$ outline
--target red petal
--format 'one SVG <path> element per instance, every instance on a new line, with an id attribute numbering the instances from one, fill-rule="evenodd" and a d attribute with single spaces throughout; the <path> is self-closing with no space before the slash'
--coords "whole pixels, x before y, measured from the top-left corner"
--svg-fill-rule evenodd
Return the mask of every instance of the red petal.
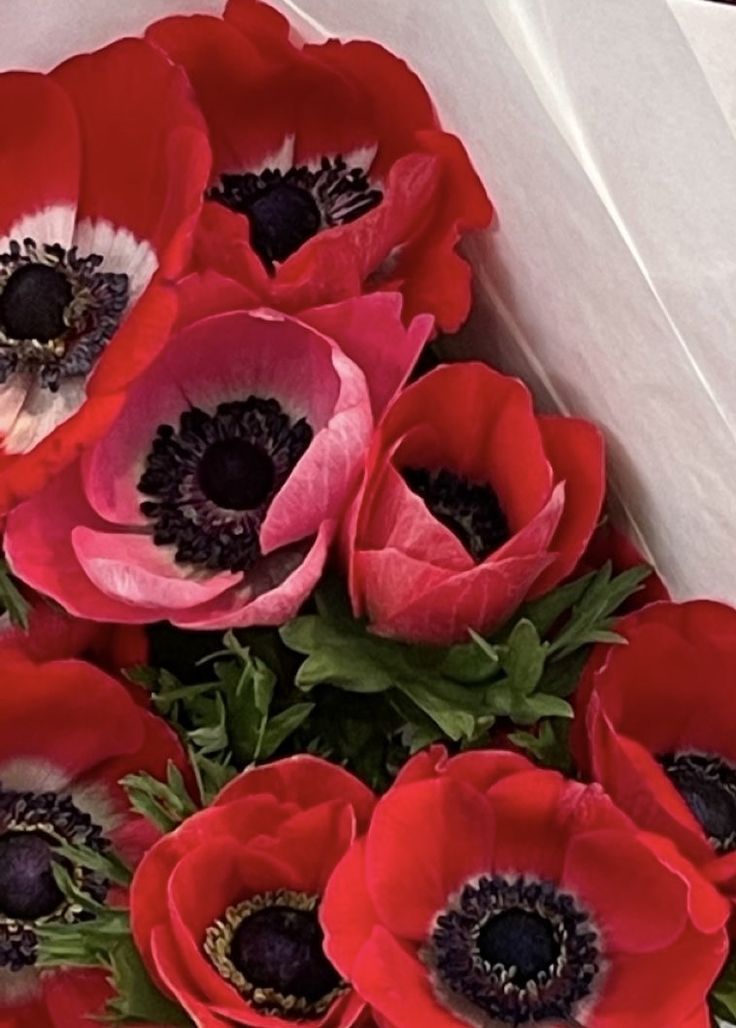
<path id="1" fill-rule="evenodd" d="M 393 932 L 416 941 L 426 939 L 437 914 L 445 907 L 449 899 L 469 879 L 492 866 L 494 847 L 494 819 L 491 806 L 483 795 L 464 784 L 447 779 L 421 782 L 392 790 L 377 805 L 368 836 L 366 861 L 368 890 L 380 920 Z"/>
<path id="2" fill-rule="evenodd" d="M 247 770 L 226 785 L 212 804 L 217 807 L 254 795 L 267 794 L 281 801 L 295 804 L 304 810 L 330 800 L 341 800 L 351 805 L 355 811 L 359 825 L 366 828 L 375 803 L 374 795 L 361 781 L 344 769 L 323 759 L 306 754 L 301 754 Z"/>
<path id="3" fill-rule="evenodd" d="M 590 539 L 599 518 L 605 492 L 605 462 L 603 437 L 597 428 L 588 422 L 573 418 L 540 416 L 538 422 L 547 456 L 554 470 L 556 481 L 565 481 L 565 508 L 556 533 L 550 545 L 557 555 L 554 563 L 547 568 L 535 583 L 530 596 L 542 595 L 573 571 Z"/>
<path id="4" fill-rule="evenodd" d="M 334 869 L 326 888 L 320 909 L 320 919 L 325 935 L 325 951 L 331 961 L 344 977 L 351 979 L 355 962 L 362 947 L 369 938 L 373 929 L 379 921 L 367 889 L 366 872 L 366 840 L 360 840 L 351 847 Z"/>
<path id="5" fill-rule="evenodd" d="M 0 75 L 0 137 L 3 143 L 0 158 L 0 174 L 3 184 L 0 200 L 0 236 L 9 234 L 18 221 L 25 216 L 38 214 L 48 207 L 62 206 L 68 208 L 68 216 L 61 218 L 60 225 L 66 225 L 66 238 L 44 238 L 36 241 L 69 245 L 79 185 L 80 165 L 79 129 L 74 108 L 63 92 L 46 76 L 33 73 L 13 72 Z"/>
<path id="6" fill-rule="evenodd" d="M 171 64 L 164 56 L 141 40 L 123 39 L 92 54 L 72 57 L 51 74 L 73 100 L 80 119 L 83 159 L 78 218 L 102 219 L 129 229 L 140 240 L 148 240 L 153 246 L 167 275 L 179 273 L 187 257 L 189 238 L 200 208 L 209 170 L 210 155 L 202 119 L 190 99 L 188 83 L 182 71 Z"/>

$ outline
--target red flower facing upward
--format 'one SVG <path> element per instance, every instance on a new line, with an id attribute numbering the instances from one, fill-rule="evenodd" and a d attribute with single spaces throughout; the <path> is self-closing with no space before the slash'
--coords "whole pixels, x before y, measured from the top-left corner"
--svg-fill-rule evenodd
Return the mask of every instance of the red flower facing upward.
<path id="1" fill-rule="evenodd" d="M 574 724 L 575 746 L 580 762 L 614 799 L 642 828 L 670 837 L 684 854 L 736 901 L 736 708 L 734 704 L 734 681 L 736 677 L 736 609 L 711 601 L 696 601 L 680 604 L 662 602 L 621 619 L 615 630 L 627 640 L 627 646 L 600 646 L 593 652 L 578 691 L 579 715 Z"/>
<path id="2" fill-rule="evenodd" d="M 187 70 L 209 127 L 215 162 L 198 235 L 198 254 L 203 267 L 214 267 L 244 283 L 257 301 L 294 312 L 377 289 L 401 290 L 407 316 L 430 311 L 444 330 L 456 330 L 468 314 L 470 302 L 470 269 L 454 250 L 463 231 L 489 224 L 492 208 L 459 140 L 441 130 L 427 90 L 403 62 L 375 43 L 330 41 L 314 46 L 289 41 L 288 22 L 258 0 L 230 0 L 222 20 L 203 16 L 170 18 L 151 27 L 146 35 Z"/>
<path id="3" fill-rule="evenodd" d="M 228 279 L 194 277 L 182 291 L 186 313 L 196 319 L 173 338 L 162 354 L 132 388 L 123 411 L 106 436 L 44 490 L 9 514 L 5 538 L 6 556 L 19 577 L 79 617 L 136 624 L 165 619 L 184 627 L 208 628 L 281 623 L 293 616 L 319 579 L 338 521 L 359 473 L 375 421 L 403 383 L 427 338 L 432 318 L 422 315 L 405 328 L 400 317 L 401 299 L 397 294 L 377 294 L 306 312 L 297 319 L 266 311 L 232 310 L 232 302 L 243 290 Z"/>
<path id="4" fill-rule="evenodd" d="M 418 642 L 445 643 L 463 639 L 469 627 L 484 633 L 500 625 L 527 598 L 541 595 L 571 573 L 596 526 L 604 494 L 603 442 L 597 429 L 585 420 L 534 415 L 530 393 L 520 381 L 502 375 L 477 362 L 442 366 L 408 387 L 394 402 L 374 436 L 363 484 L 346 526 L 351 598 L 356 615 L 365 614 L 376 632 Z"/>
<path id="5" fill-rule="evenodd" d="M 318 914 L 321 898 L 332 870 L 370 820 L 374 799 L 369 790 L 344 770 L 314 757 L 299 756 L 246 772 L 229 784 L 210 808 L 194 815 L 153 847 L 139 866 L 131 890 L 132 925 L 136 944 L 159 984 L 181 1004 L 201 1028 L 227 1028 L 236 1024 L 264 1028 L 286 1028 L 303 1019 L 318 1028 L 350 1028 L 359 1018 L 365 1006 L 324 956 Z"/>
<path id="6" fill-rule="evenodd" d="M 0 650 L 3 687 L 0 697 L 0 1022 L 28 1028 L 77 1028 L 102 1011 L 102 1005 L 111 994 L 104 972 L 37 971 L 37 928 L 51 922 L 75 923 L 81 913 L 58 890 L 52 870 L 54 847 L 65 842 L 103 852 L 112 849 L 133 866 L 156 838 L 156 831 L 139 816 L 131 814 L 118 780 L 130 772 L 146 771 L 158 778 L 165 777 L 168 760 L 184 766 L 184 756 L 173 732 L 163 721 L 140 706 L 121 683 L 80 660 L 34 661 L 4 645 Z M 99 874 L 68 864 L 77 886 L 99 901 L 109 898 L 119 906 L 126 898 Z"/>
<path id="7" fill-rule="evenodd" d="M 706 996 L 726 956 L 728 905 L 666 839 L 638 831 L 597 786 L 585 786 L 538 769 L 510 753 L 476 752 L 450 759 L 438 748 L 409 762 L 395 787 L 378 802 L 366 838 L 355 843 L 333 873 L 321 909 L 327 956 L 377 1013 L 379 1023 L 390 1028 L 501 1028 L 534 1022 L 556 1027 L 584 1025 L 588 1028 L 639 1028 L 643 1025 L 706 1028 Z"/>
<path id="8" fill-rule="evenodd" d="M 74 57 L 48 75 L 12 72 L 0 75 L 0 168 L 3 184 L 0 202 L 0 512 L 34 491 L 104 429 L 120 407 L 126 387 L 165 342 L 174 314 L 174 297 L 163 282 L 183 269 L 210 165 L 210 152 L 201 117 L 190 98 L 186 77 L 156 49 L 139 40 L 126 39 L 90 55 Z"/>

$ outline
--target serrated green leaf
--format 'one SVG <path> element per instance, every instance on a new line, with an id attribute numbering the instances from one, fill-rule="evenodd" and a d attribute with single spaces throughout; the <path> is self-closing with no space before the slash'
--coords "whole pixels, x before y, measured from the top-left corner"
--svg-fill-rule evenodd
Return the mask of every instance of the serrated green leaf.
<path id="1" fill-rule="evenodd" d="M 513 693 L 528 697 L 536 689 L 543 672 L 549 645 L 541 642 L 538 632 L 532 622 L 527 619 L 521 619 L 514 626 L 505 644 L 499 648 L 501 656 L 501 664 L 507 674 L 508 685 Z"/>
<path id="2" fill-rule="evenodd" d="M 569 746 L 570 724 L 569 720 L 554 719 L 540 721 L 537 733 L 517 732 L 509 735 L 509 741 L 514 745 L 526 751 L 541 765 L 568 774 L 572 773 L 572 763 Z"/>
<path id="3" fill-rule="evenodd" d="M 520 612 L 522 616 L 533 623 L 541 637 L 545 636 L 564 615 L 568 611 L 579 601 L 595 576 L 594 571 L 579 578 L 558 587 L 544 596 L 525 605 Z"/>
<path id="4" fill-rule="evenodd" d="M 158 1026 L 188 1026 L 193 1026 L 192 1022 L 183 1009 L 162 995 L 153 983 L 131 938 L 126 938 L 110 950 L 107 959 L 113 985 L 118 994 L 108 1005 L 107 1020 L 123 1023 L 146 1023 Z"/>
<path id="5" fill-rule="evenodd" d="M 736 1020 L 736 955 L 732 952 L 710 994 L 710 1006 L 714 1014 L 723 1019 Z"/>
<path id="6" fill-rule="evenodd" d="M 149 820 L 164 832 L 169 832 L 197 809 L 188 793 L 181 772 L 170 760 L 167 767 L 167 782 L 161 782 L 146 772 L 130 774 L 121 779 L 120 784 L 125 790 L 132 809 Z"/>
<path id="7" fill-rule="evenodd" d="M 348 627 L 327 621 L 321 616 L 301 616 L 280 628 L 280 635 L 286 646 L 307 657 L 300 667 L 296 677 L 296 684 L 306 691 L 317 685 L 325 683 L 354 692 L 373 693 L 386 691 L 394 685 L 394 675 L 391 667 L 397 644 L 368 638 L 358 621 Z"/>
<path id="8" fill-rule="evenodd" d="M 454 681 L 466 684 L 476 684 L 486 681 L 497 672 L 500 664 L 499 657 L 495 647 L 491 646 L 485 639 L 471 631 L 473 641 L 469 643 L 459 644 L 449 647 L 446 651 L 442 660 L 441 669 L 443 674 Z"/>
<path id="9" fill-rule="evenodd" d="M 626 600 L 640 588 L 642 583 L 651 572 L 649 566 L 638 566 L 613 577 L 609 561 L 593 576 L 583 594 L 573 607 L 569 622 L 550 645 L 550 654 L 562 659 L 581 646 L 589 645 L 596 633 L 607 631 L 611 625 L 610 618 Z"/>
<path id="10" fill-rule="evenodd" d="M 553 717 L 570 718 L 574 717 L 574 711 L 570 704 L 560 697 L 541 694 L 535 694 L 528 697 L 514 697 L 510 717 L 517 725 L 531 725 L 545 717 Z"/>

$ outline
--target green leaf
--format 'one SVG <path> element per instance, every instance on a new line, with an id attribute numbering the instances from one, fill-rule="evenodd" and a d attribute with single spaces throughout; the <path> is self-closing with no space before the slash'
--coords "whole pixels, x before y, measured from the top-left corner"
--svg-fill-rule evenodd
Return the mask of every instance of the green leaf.
<path id="1" fill-rule="evenodd" d="M 568 702 L 559 697 L 542 694 L 537 694 L 527 697 L 514 698 L 510 715 L 512 720 L 519 725 L 531 725 L 545 717 L 558 717 L 571 719 L 574 715 L 573 709 Z"/>
<path id="2" fill-rule="evenodd" d="M 130 774 L 121 779 L 120 784 L 125 790 L 132 809 L 149 820 L 164 832 L 171 831 L 197 809 L 186 788 L 182 774 L 170 760 L 167 767 L 167 782 L 161 782 L 146 772 Z"/>
<path id="3" fill-rule="evenodd" d="M 299 703 L 287 708 L 269 721 L 262 736 L 259 753 L 256 755 L 256 759 L 269 759 L 288 737 L 308 718 L 315 708 L 315 703 Z"/>
<path id="4" fill-rule="evenodd" d="M 529 696 L 535 691 L 543 673 L 549 644 L 541 642 L 538 632 L 533 623 L 527 619 L 521 619 L 514 625 L 505 645 L 499 648 L 501 655 L 501 664 L 507 674 L 509 686 L 512 692 L 524 696 Z"/>
<path id="5" fill-rule="evenodd" d="M 108 953 L 106 961 L 110 971 L 112 983 L 118 994 L 108 1005 L 108 1019 L 120 1023 L 146 1023 L 159 1026 L 192 1026 L 193 1022 L 182 1009 L 161 994 L 150 978 L 132 939 L 128 937 L 119 941 Z"/>
<path id="6" fill-rule="evenodd" d="M 11 624 L 24 630 L 28 631 L 30 606 L 18 589 L 11 574 L 9 566 L 4 558 L 0 558 L 0 604 L 8 614 Z"/>
<path id="7" fill-rule="evenodd" d="M 498 650 L 471 629 L 472 642 L 448 647 L 441 665 L 442 673 L 455 681 L 465 684 L 476 684 L 486 681 L 496 673 L 500 666 Z"/>
<path id="8" fill-rule="evenodd" d="M 557 770 L 569 775 L 573 770 L 569 747 L 570 722 L 567 720 L 552 719 L 540 721 L 537 733 L 517 732 L 509 735 L 509 741 L 514 745 L 526 751 L 542 766 Z"/>
<path id="9" fill-rule="evenodd" d="M 520 614 L 533 623 L 540 636 L 544 636 L 551 630 L 564 614 L 578 602 L 595 577 L 594 571 L 579 578 L 558 587 L 546 595 L 523 606 Z"/>

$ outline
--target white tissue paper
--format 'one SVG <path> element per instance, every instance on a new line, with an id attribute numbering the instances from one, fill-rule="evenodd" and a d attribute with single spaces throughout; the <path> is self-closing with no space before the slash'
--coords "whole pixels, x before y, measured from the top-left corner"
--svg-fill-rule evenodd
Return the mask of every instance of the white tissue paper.
<path id="1" fill-rule="evenodd" d="M 462 135 L 497 207 L 494 228 L 466 244 L 476 270 L 476 308 L 469 324 L 447 347 L 447 353 L 476 354 L 526 378 L 534 388 L 540 405 L 588 417 L 602 426 L 608 442 L 611 491 L 617 514 L 660 569 L 677 598 L 702 594 L 736 603 L 736 335 L 736 8 L 703 0 L 429 0 L 275 0 L 307 35 L 371 36 L 407 58 L 427 82 L 447 127 Z M 29 4 L 3 4 L 0 13 L 0 67 L 48 68 L 64 57 L 140 30 L 167 12 L 222 11 L 224 0 L 131 0 L 115 6 L 104 0 L 35 0 L 31 18 Z"/>

